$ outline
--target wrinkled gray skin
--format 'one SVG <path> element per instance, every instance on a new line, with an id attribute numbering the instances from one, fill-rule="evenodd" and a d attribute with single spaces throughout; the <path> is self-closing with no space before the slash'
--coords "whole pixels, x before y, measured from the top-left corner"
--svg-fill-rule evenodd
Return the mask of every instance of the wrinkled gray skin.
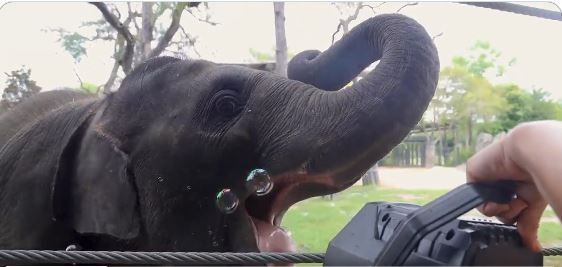
<path id="1" fill-rule="evenodd" d="M 203 251 L 257 251 L 258 247 L 252 220 L 259 220 L 278 226 L 285 211 L 295 202 L 314 196 L 337 192 L 350 186 L 372 165 L 399 143 L 420 119 L 434 93 L 438 78 L 439 62 L 434 44 L 422 26 L 407 17 L 394 14 L 377 16 L 359 25 L 325 52 L 307 51 L 296 56 L 289 64 L 289 80 L 274 74 L 241 67 L 219 65 L 205 61 L 189 61 L 165 57 L 148 60 L 128 75 L 117 92 L 101 98 L 77 92 L 57 91 L 42 93 L 0 118 L 0 249 L 62 249 L 75 242 L 88 250 Z M 275 183 L 274 190 L 266 196 L 256 197 L 244 187 L 244 178 L 254 167 L 269 170 Z M 215 195 L 222 188 L 231 188 L 240 197 L 240 205 L 234 214 L 222 214 L 215 206 Z M 370 64 L 380 59 L 376 69 L 351 87 L 339 90 Z"/>

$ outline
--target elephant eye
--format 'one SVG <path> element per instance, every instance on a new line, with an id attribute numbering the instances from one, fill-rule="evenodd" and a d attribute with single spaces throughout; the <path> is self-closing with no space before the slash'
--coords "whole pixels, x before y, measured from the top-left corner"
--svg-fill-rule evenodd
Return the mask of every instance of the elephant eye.
<path id="1" fill-rule="evenodd" d="M 219 97 L 215 103 L 215 108 L 218 113 L 225 116 L 232 116 L 236 114 L 237 114 L 240 109 L 240 105 L 238 100 L 235 96 L 229 95 L 224 95 L 220 97 Z"/>

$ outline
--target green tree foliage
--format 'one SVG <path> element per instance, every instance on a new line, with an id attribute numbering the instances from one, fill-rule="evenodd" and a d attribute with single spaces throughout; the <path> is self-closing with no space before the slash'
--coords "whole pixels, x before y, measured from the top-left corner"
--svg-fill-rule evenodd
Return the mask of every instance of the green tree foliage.
<path id="1" fill-rule="evenodd" d="M 512 83 L 508 85 L 499 85 L 495 88 L 501 96 L 506 99 L 507 105 L 504 113 L 498 114 L 497 123 L 487 131 L 493 133 L 493 134 L 499 131 L 507 131 L 519 124 L 525 122 L 541 120 L 562 120 L 562 105 L 560 102 L 550 99 L 549 93 L 541 89 L 535 89 L 529 92 Z"/>
<path id="2" fill-rule="evenodd" d="M 461 56 L 454 57 L 451 66 L 446 67 L 441 71 L 439 85 L 436 94 L 436 96 L 431 104 L 434 110 L 435 108 L 434 121 L 436 125 L 445 123 L 456 126 L 464 132 L 463 137 L 466 147 L 472 146 L 474 142 L 473 136 L 475 132 L 480 130 L 481 127 L 492 123 L 500 113 L 504 112 L 507 103 L 505 99 L 495 91 L 493 84 L 487 79 L 490 75 L 499 76 L 503 75 L 506 67 L 499 63 L 501 54 L 486 42 L 478 41 L 470 50 L 469 55 L 465 57 Z M 515 60 L 510 60 L 511 64 Z"/>
<path id="3" fill-rule="evenodd" d="M 250 47 L 249 52 L 253 59 L 257 61 L 258 62 L 271 62 L 275 61 L 275 56 L 274 51 L 269 53 L 256 50 L 256 49 L 251 48 Z"/>
<path id="4" fill-rule="evenodd" d="M 417 128 L 435 138 L 440 143 L 435 147 L 442 152 L 453 150 L 455 158 L 442 159 L 444 163 L 459 164 L 474 153 L 476 134 L 483 132 L 495 135 L 501 132 L 507 132 L 520 123 L 539 120 L 562 120 L 562 102 L 552 99 L 548 93 L 541 89 L 530 90 L 514 84 L 494 84 L 495 78 L 503 75 L 516 60 L 512 58 L 507 59 L 487 42 L 479 41 L 472 46 L 467 55 L 454 57 L 450 65 L 443 68 L 440 74 L 440 78 L 435 95 L 424 117 L 424 121 L 419 124 Z"/>
<path id="5" fill-rule="evenodd" d="M 489 81 L 482 76 L 474 74 L 462 67 L 456 66 L 446 68 L 442 71 L 441 76 L 445 84 L 445 88 L 441 89 L 449 91 L 450 99 L 448 103 L 452 108 L 454 116 L 458 120 L 488 121 L 493 119 L 495 114 L 502 112 L 505 105 L 505 100 L 495 92 L 494 87 Z"/>
<path id="6" fill-rule="evenodd" d="M 56 28 L 48 30 L 54 32 L 58 35 L 58 42 L 61 44 L 62 48 L 70 54 L 76 62 L 80 62 L 83 57 L 87 56 L 87 43 L 94 41 L 112 41 L 117 39 L 117 32 L 103 19 L 97 19 L 99 20 L 82 22 L 80 28 L 85 31 L 79 32 L 72 32 L 62 28 Z M 89 37 L 84 33 L 92 31 L 93 35 Z"/>
<path id="7" fill-rule="evenodd" d="M 268 52 L 261 51 L 251 48 L 250 47 L 249 52 L 252 58 L 257 62 L 274 62 L 276 61 L 275 54 L 275 48 L 273 48 Z M 295 54 L 293 52 L 289 51 L 288 51 L 288 57 L 289 61 Z"/>
<path id="8" fill-rule="evenodd" d="M 0 110 L 5 111 L 10 109 L 24 100 L 29 97 L 40 92 L 41 87 L 36 84 L 36 82 L 31 79 L 31 71 L 28 67 L 23 67 L 19 69 L 5 74 L 8 78 L 6 82 L 7 87 L 4 89 L 0 103 Z"/>
<path id="9" fill-rule="evenodd" d="M 491 75 L 502 76 L 506 70 L 506 65 L 511 67 L 516 61 L 514 57 L 505 62 L 502 57 L 501 53 L 491 46 L 489 42 L 481 41 L 477 41 L 470 49 L 469 57 L 458 56 L 453 58 L 453 65 L 464 68 L 465 69 L 472 74 L 485 77 Z"/>
<path id="10" fill-rule="evenodd" d="M 92 83 L 84 82 L 80 85 L 79 91 L 80 90 L 81 90 L 85 91 L 89 93 L 96 94 L 98 94 L 100 90 L 100 86 L 97 85 Z"/>
<path id="11" fill-rule="evenodd" d="M 76 62 L 80 62 L 83 56 L 87 56 L 87 52 L 85 46 L 86 41 L 89 41 L 90 39 L 78 33 L 70 33 L 65 36 L 59 38 L 59 40 L 64 49 L 69 52 Z"/>

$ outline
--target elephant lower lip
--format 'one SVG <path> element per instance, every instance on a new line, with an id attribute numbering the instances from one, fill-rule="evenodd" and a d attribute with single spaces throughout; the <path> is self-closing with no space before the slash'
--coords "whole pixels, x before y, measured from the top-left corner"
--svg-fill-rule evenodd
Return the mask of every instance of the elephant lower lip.
<path id="1" fill-rule="evenodd" d="M 268 195 L 259 197 L 251 197 L 247 199 L 245 204 L 247 213 L 252 222 L 255 238 L 259 251 L 264 252 L 295 252 L 296 248 L 293 241 L 289 235 L 289 233 L 280 227 L 281 220 L 276 220 L 276 218 L 282 217 L 283 211 L 275 209 L 278 201 L 283 200 L 278 197 L 285 195 L 282 193 L 288 188 L 278 183 Z"/>
<path id="2" fill-rule="evenodd" d="M 258 249 L 262 252 L 296 252 L 296 248 L 293 241 L 288 232 L 281 228 L 270 223 L 251 217 L 253 224 L 254 224 L 255 234 L 257 241 Z"/>
<path id="3" fill-rule="evenodd" d="M 251 219 L 258 248 L 261 252 L 296 252 L 296 247 L 289 233 L 280 227 L 283 216 L 288 209 L 295 203 L 299 201 L 317 195 L 321 195 L 317 188 L 334 188 L 330 184 L 328 176 L 323 175 L 311 176 L 303 172 L 298 173 L 290 173 L 274 177 L 275 184 L 272 191 L 268 194 L 260 197 L 254 196 L 249 197 L 245 202 L 245 206 L 247 214 Z"/>

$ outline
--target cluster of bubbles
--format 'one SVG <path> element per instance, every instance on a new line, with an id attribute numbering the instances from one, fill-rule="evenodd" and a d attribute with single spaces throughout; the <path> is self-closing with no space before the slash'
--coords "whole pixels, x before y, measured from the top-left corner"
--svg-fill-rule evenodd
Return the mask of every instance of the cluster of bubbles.
<path id="1" fill-rule="evenodd" d="M 266 170 L 260 169 L 253 169 L 248 175 L 245 181 L 245 185 L 247 190 L 253 193 L 258 196 L 262 196 L 268 194 L 272 189 L 274 185 L 272 180 L 270 176 Z M 216 205 L 220 211 L 226 214 L 230 214 L 234 212 L 237 208 L 239 204 L 239 199 L 235 193 L 231 189 L 225 188 L 218 192 L 216 199 Z"/>

